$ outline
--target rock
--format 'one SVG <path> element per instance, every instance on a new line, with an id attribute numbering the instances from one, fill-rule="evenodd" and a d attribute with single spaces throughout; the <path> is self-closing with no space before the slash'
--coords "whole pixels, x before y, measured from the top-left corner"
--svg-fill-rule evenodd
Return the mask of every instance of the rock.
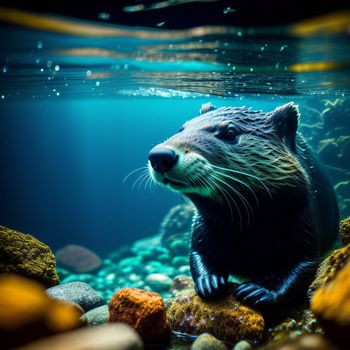
<path id="1" fill-rule="evenodd" d="M 188 265 L 189 263 L 189 257 L 187 256 L 177 256 L 173 258 L 171 262 L 171 265 L 175 267 L 179 267 L 181 266 Z"/>
<path id="2" fill-rule="evenodd" d="M 193 203 L 187 203 L 185 204 L 181 204 L 171 208 L 167 215 L 164 218 L 160 226 L 160 230 L 161 240 L 162 245 L 169 249 L 171 255 L 174 256 L 183 255 L 187 255 L 189 250 L 190 244 L 190 234 L 194 209 Z"/>
<path id="3" fill-rule="evenodd" d="M 56 265 L 55 257 L 49 247 L 32 236 L 30 235 L 21 233 L 2 226 L 0 226 L 0 273 L 15 273 L 38 281 L 47 287 L 55 286 L 59 283 L 59 279 L 55 269 Z"/>
<path id="4" fill-rule="evenodd" d="M 336 346 L 323 336 L 321 335 L 305 335 L 292 339 L 285 339 L 278 341 L 269 343 L 266 345 L 258 348 L 257 350 L 345 350 L 347 349 L 342 349 Z"/>
<path id="5" fill-rule="evenodd" d="M 100 267 L 102 262 L 98 255 L 93 252 L 85 247 L 78 245 L 74 244 L 70 244 L 62 248 L 56 252 L 56 259 L 64 265 L 64 266 L 77 273 L 81 273 L 93 271 Z"/>
<path id="6" fill-rule="evenodd" d="M 128 245 L 124 245 L 120 247 L 119 248 L 108 255 L 109 260 L 110 260 L 115 263 L 116 263 L 123 259 L 131 256 L 135 254 L 131 251 L 131 247 L 127 246 Z"/>
<path id="7" fill-rule="evenodd" d="M 160 235 L 155 235 L 153 236 L 138 240 L 134 243 L 131 249 L 132 252 L 136 255 L 138 255 L 143 252 L 149 252 L 152 248 L 156 248 L 160 245 L 161 237 Z"/>
<path id="8" fill-rule="evenodd" d="M 206 333 L 203 333 L 194 341 L 191 347 L 191 350 L 227 350 L 227 347 L 219 340 L 210 334 Z"/>
<path id="9" fill-rule="evenodd" d="M 180 275 L 178 276 L 176 276 L 173 281 L 171 286 L 171 290 L 172 292 L 176 292 L 181 291 L 187 289 L 194 289 L 194 283 L 192 277 L 188 276 Z"/>
<path id="10" fill-rule="evenodd" d="M 314 292 L 318 289 L 334 279 L 338 271 L 346 264 L 350 257 L 350 243 L 344 247 L 334 251 L 321 263 L 316 273 L 316 276 L 309 288 L 308 291 L 309 298 L 311 298 Z"/>
<path id="11" fill-rule="evenodd" d="M 346 262 L 348 263 L 336 274 L 335 278 L 317 290 L 313 295 L 311 302 L 311 309 L 319 321 L 325 332 L 325 335 L 337 342 L 350 345 L 350 290 L 350 262 Z"/>
<path id="12" fill-rule="evenodd" d="M 101 306 L 93 309 L 81 316 L 81 321 L 86 324 L 90 326 L 94 326 L 102 324 L 107 323 L 109 319 L 109 316 L 108 305 L 103 305 Z"/>
<path id="13" fill-rule="evenodd" d="M 9 274 L 0 276 L 0 341 L 2 350 L 13 348 L 42 337 L 78 328 L 82 325 L 79 317 L 83 314 L 76 306 L 60 302 L 51 298 L 46 294 L 43 286 L 37 282 L 17 275 L 11 275 Z"/>
<path id="14" fill-rule="evenodd" d="M 104 301 L 101 296 L 94 291 L 87 283 L 81 282 L 70 282 L 64 284 L 47 289 L 47 294 L 56 299 L 75 303 L 81 306 L 85 312 L 98 307 L 104 304 Z"/>
<path id="15" fill-rule="evenodd" d="M 242 340 L 240 341 L 236 344 L 235 345 L 233 348 L 233 350 L 249 350 L 253 349 L 252 345 L 247 341 L 246 340 Z"/>
<path id="16" fill-rule="evenodd" d="M 167 309 L 167 315 L 173 331 L 194 335 L 199 335 L 206 332 L 223 341 L 232 344 L 239 340 L 244 339 L 256 341 L 262 338 L 264 330 L 264 319 L 260 313 L 248 307 L 241 304 L 233 297 L 233 293 L 221 300 L 217 301 L 206 301 L 201 299 L 194 290 L 185 290 L 178 293 L 175 298 Z"/>
<path id="17" fill-rule="evenodd" d="M 157 292 L 168 291 L 170 288 L 172 283 L 172 279 L 167 276 L 163 274 L 158 273 L 154 273 L 149 275 L 146 277 L 146 284 L 148 284 L 151 288 L 153 290 Z"/>
<path id="18" fill-rule="evenodd" d="M 186 237 L 180 237 L 172 238 L 174 239 L 170 242 L 169 243 L 168 248 L 172 256 L 187 255 L 189 254 L 189 248 L 190 246 L 189 239 L 190 233 L 186 234 Z"/>
<path id="19" fill-rule="evenodd" d="M 86 328 L 42 339 L 17 349 L 18 350 L 89 350 L 142 350 L 143 346 L 142 341 L 138 334 L 129 326 L 122 324 L 107 324 Z"/>
<path id="20" fill-rule="evenodd" d="M 166 318 L 166 315 L 162 299 L 160 295 L 155 293 L 149 292 L 134 288 L 124 288 L 116 292 L 109 303 L 109 313 L 110 315 L 109 322 L 120 322 L 128 324 L 132 327 L 139 333 L 146 345 L 167 345 L 170 340 L 170 328 Z"/>
<path id="21" fill-rule="evenodd" d="M 346 245 L 350 243 L 350 217 L 348 217 L 348 218 L 341 221 L 340 224 L 340 236 L 344 245 Z"/>
<path id="22" fill-rule="evenodd" d="M 280 323 L 268 329 L 265 333 L 264 339 L 270 341 L 277 341 L 295 337 L 304 334 L 310 334 L 323 333 L 323 329 L 321 328 L 314 315 L 310 310 L 306 309 L 304 310 L 298 311 L 292 316 L 284 320 Z"/>

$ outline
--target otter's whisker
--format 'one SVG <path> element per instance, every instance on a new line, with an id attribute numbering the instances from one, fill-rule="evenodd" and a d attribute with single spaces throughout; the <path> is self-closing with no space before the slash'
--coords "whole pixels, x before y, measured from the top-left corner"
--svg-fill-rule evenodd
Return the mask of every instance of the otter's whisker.
<path id="1" fill-rule="evenodd" d="M 259 207 L 259 202 L 254 190 L 247 184 L 245 182 L 238 179 L 234 177 L 224 173 L 217 171 L 214 170 L 215 173 L 217 174 L 225 177 L 241 184 L 248 188 L 253 195 L 254 197 L 258 207 Z"/>
<path id="2" fill-rule="evenodd" d="M 250 177 L 254 179 L 255 179 L 260 182 L 271 198 L 272 198 L 272 195 L 270 191 L 263 181 L 258 177 L 248 173 L 231 169 L 227 168 L 221 167 L 211 164 L 212 167 L 226 171 L 238 174 L 245 176 Z"/>
<path id="3" fill-rule="evenodd" d="M 153 180 L 151 176 L 149 176 L 145 182 L 144 185 L 144 189 L 145 189 L 149 186 L 150 189 L 152 184 L 153 184 Z"/>
<path id="4" fill-rule="evenodd" d="M 133 174 L 144 169 L 147 169 L 148 171 L 148 166 L 143 166 L 141 167 L 136 169 L 132 171 L 125 176 L 123 180 L 123 182 L 124 184 L 126 180 Z"/>
<path id="5" fill-rule="evenodd" d="M 240 227 L 239 231 L 241 232 L 242 228 L 242 216 L 239 207 L 234 199 L 230 194 L 228 191 L 215 181 L 213 180 L 217 180 L 211 173 L 210 176 L 212 182 L 218 190 L 222 193 L 228 204 L 230 209 L 231 215 L 231 224 L 234 220 L 233 211 L 230 201 L 227 197 L 226 194 L 227 194 L 234 204 L 237 210 L 237 211 L 239 218 L 239 227 Z"/>
<path id="6" fill-rule="evenodd" d="M 138 177 L 132 186 L 132 189 L 134 189 L 134 188 L 139 181 L 141 180 L 141 181 L 146 178 L 147 178 L 148 174 L 149 173 L 145 171 L 145 172 Z"/>
<path id="7" fill-rule="evenodd" d="M 147 171 L 147 175 L 143 177 L 141 181 L 140 181 L 138 185 L 138 188 L 139 190 L 144 183 L 144 187 L 142 188 L 146 189 L 147 183 L 151 178 L 151 177 Z"/>
<path id="8" fill-rule="evenodd" d="M 237 190 L 229 184 L 224 180 L 217 176 L 214 176 L 212 175 L 215 179 L 219 181 L 231 189 L 240 199 L 247 213 L 248 226 L 249 228 L 250 222 L 250 214 L 249 209 L 253 214 L 253 210 L 250 204 L 242 194 Z"/>

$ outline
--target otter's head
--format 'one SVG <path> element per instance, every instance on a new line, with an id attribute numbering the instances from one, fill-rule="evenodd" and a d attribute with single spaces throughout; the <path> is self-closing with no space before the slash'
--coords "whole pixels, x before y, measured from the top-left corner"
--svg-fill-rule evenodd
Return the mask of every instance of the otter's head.
<path id="1" fill-rule="evenodd" d="M 153 179 L 157 182 L 171 189 L 184 194 L 191 199 L 198 198 L 208 198 L 212 201 L 222 202 L 229 201 L 234 202 L 239 206 L 252 207 L 254 202 L 258 202 L 265 196 L 272 196 L 278 192 L 304 188 L 308 180 L 306 175 L 297 157 L 296 135 L 299 115 L 297 108 L 293 103 L 289 103 L 269 113 L 255 111 L 245 107 L 226 107 L 215 109 L 210 105 L 205 105 L 203 114 L 185 123 L 177 134 L 152 149 L 149 154 L 149 170 Z"/>

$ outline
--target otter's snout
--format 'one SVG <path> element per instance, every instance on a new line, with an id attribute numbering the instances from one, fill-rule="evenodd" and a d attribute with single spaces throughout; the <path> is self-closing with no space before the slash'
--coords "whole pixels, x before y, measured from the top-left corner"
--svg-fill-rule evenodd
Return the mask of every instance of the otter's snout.
<path id="1" fill-rule="evenodd" d="M 168 147 L 162 146 L 155 146 L 149 153 L 149 160 L 153 169 L 157 172 L 163 174 L 171 169 L 176 163 L 178 159 L 178 156 L 175 151 Z"/>

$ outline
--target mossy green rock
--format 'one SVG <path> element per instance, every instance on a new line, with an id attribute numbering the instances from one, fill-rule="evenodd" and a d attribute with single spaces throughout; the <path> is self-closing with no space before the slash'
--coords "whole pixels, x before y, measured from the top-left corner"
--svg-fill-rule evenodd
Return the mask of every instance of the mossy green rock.
<path id="1" fill-rule="evenodd" d="M 59 284 L 59 278 L 55 269 L 56 265 L 55 256 L 47 245 L 41 242 L 34 237 L 28 234 L 21 233 L 3 226 L 0 226 L 0 273 L 15 273 L 35 280 L 41 283 L 47 287 L 51 287 Z"/>

